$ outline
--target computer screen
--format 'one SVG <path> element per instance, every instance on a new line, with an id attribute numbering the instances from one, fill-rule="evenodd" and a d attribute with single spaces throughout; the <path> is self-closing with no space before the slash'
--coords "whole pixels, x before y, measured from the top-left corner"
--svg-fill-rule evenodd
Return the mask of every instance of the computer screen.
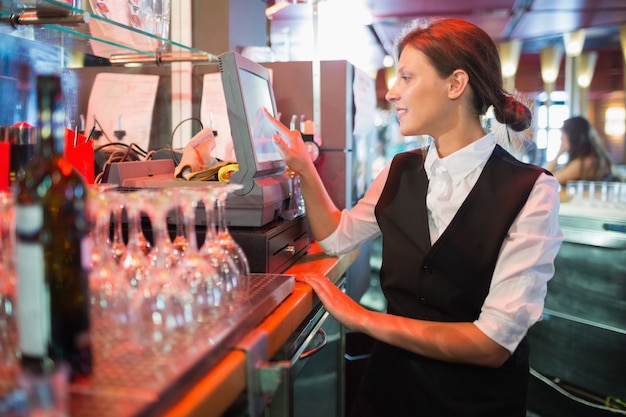
<path id="1" fill-rule="evenodd" d="M 269 70 L 261 65 L 233 51 L 222 54 L 218 58 L 219 66 L 226 103 L 232 139 L 239 170 L 231 176 L 231 181 L 244 184 L 256 178 L 284 171 L 286 165 L 271 137 L 276 130 L 263 115 L 263 106 L 275 117 L 277 112 L 270 76 Z"/>
<path id="2" fill-rule="evenodd" d="M 273 109 L 274 104 L 271 93 L 272 89 L 268 84 L 267 80 L 245 69 L 239 68 L 239 74 L 244 94 L 244 105 L 246 109 L 246 114 L 252 116 L 252 124 L 249 123 L 249 128 L 251 129 L 256 161 L 263 162 L 279 160 L 281 157 L 271 139 L 272 135 L 275 130 L 267 121 L 263 114 L 262 107 L 265 107 L 272 115 L 276 115 Z"/>

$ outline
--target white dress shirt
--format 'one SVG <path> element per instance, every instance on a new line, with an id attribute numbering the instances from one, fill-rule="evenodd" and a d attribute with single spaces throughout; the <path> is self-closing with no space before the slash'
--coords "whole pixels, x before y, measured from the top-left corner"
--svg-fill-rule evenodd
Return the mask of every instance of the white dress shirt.
<path id="1" fill-rule="evenodd" d="M 560 247 L 563 237 L 558 221 L 559 205 L 559 185 L 555 178 L 544 173 L 539 176 L 523 208 L 512 225 L 503 243 L 495 268 L 489 291 L 481 310 L 481 314 L 474 324 L 489 337 L 502 346 L 513 352 L 530 327 L 541 318 L 548 282 L 554 274 L 554 260 Z M 427 200 L 429 231 L 432 244 L 436 241 L 448 225 L 478 179 L 496 144 L 493 134 L 489 133 L 479 140 L 444 158 L 439 157 L 434 142 L 427 154 L 424 166 L 429 180 Z M 343 209 L 338 228 L 328 237 L 318 242 L 328 254 L 347 253 L 380 234 L 374 211 L 387 179 L 389 168 L 388 164 L 372 183 L 361 200 L 351 209 Z"/>

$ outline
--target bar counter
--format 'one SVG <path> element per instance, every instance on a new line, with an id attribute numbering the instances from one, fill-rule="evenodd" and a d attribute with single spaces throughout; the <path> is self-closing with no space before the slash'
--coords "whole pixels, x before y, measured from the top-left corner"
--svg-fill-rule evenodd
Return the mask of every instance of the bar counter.
<path id="1" fill-rule="evenodd" d="M 137 344 L 119 337 L 108 338 L 113 329 L 100 330 L 93 335 L 97 347 L 94 351 L 95 366 L 93 376 L 70 384 L 70 417 L 152 417 L 221 416 L 235 405 L 240 407 L 247 385 L 247 362 L 257 363 L 261 353 L 265 362 L 269 361 L 293 334 L 319 303 L 311 288 L 307 285 L 294 281 L 293 277 L 302 274 L 323 274 L 336 284 L 358 256 L 358 250 L 340 257 L 327 256 L 314 241 L 307 252 L 282 274 L 259 274 L 250 289 L 250 304 L 207 328 L 179 333 L 171 338 L 168 351 L 160 351 L 160 346 L 149 344 L 138 351 Z M 0 414 L 7 410 L 10 416 L 23 416 L 23 407 L 12 403 L 17 383 L 13 375 L 5 375 L 0 371 Z M 253 345 L 249 343 L 251 339 L 257 342 Z"/>
<path id="2" fill-rule="evenodd" d="M 169 417 L 195 416 L 210 417 L 222 415 L 246 389 L 246 354 L 243 350 L 233 349 L 227 356 L 189 390 L 182 397 L 164 416 Z M 263 331 L 267 337 L 269 358 L 273 355 L 297 328 L 312 310 L 317 300 L 311 288 L 307 285 L 297 282 L 293 291 L 255 330 Z M 325 255 L 319 246 L 314 241 L 307 253 L 284 273 L 289 275 L 310 274 L 323 274 L 336 283 L 358 256 L 358 250 L 345 255 L 337 257 Z"/>

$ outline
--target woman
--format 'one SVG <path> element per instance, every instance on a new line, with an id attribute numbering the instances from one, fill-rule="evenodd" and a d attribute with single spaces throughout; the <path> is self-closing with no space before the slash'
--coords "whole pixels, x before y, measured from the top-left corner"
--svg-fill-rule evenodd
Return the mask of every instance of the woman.
<path id="1" fill-rule="evenodd" d="M 583 180 L 600 181 L 612 179 L 612 162 L 596 131 L 584 117 L 577 116 L 565 120 L 561 129 L 562 135 L 561 146 L 555 158 L 546 165 L 546 169 L 552 172 L 559 182 L 564 185 L 571 180 Z M 568 162 L 561 168 L 557 167 L 558 160 L 565 152 L 569 155 Z"/>
<path id="2" fill-rule="evenodd" d="M 558 226 L 558 182 L 541 168 L 521 163 L 496 144 L 493 134 L 484 132 L 479 118 L 493 105 L 497 119 L 517 131 L 526 129 L 532 121 L 529 110 L 504 92 L 497 47 L 484 31 L 462 20 L 444 19 L 411 29 L 398 42 L 397 80 L 385 97 L 396 106 L 402 135 L 429 135 L 434 139 L 429 149 L 399 153 L 374 181 L 362 199 L 350 210 L 339 211 L 330 200 L 297 132 L 289 131 L 276 122 L 288 139 L 273 136 L 290 168 L 299 173 L 308 218 L 314 238 L 330 254 L 346 252 L 381 234 L 383 248 L 380 281 L 389 308 L 386 313 L 369 311 L 349 298 L 323 276 L 296 277 L 311 286 L 329 312 L 351 331 L 363 332 L 376 339 L 352 412 L 352 416 L 492 416 L 497 417 L 524 416 L 528 370 L 527 329 L 541 317 L 547 281 L 554 275 L 553 262 L 563 237 Z"/>

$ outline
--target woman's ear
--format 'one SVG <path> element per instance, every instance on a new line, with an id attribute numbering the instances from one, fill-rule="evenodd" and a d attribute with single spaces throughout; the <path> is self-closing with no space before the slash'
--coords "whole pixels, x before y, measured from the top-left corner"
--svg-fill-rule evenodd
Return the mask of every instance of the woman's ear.
<path id="1" fill-rule="evenodd" d="M 450 84 L 448 94 L 449 98 L 453 100 L 459 98 L 464 92 L 469 82 L 469 77 L 467 73 L 461 69 L 457 69 L 449 76 Z"/>

